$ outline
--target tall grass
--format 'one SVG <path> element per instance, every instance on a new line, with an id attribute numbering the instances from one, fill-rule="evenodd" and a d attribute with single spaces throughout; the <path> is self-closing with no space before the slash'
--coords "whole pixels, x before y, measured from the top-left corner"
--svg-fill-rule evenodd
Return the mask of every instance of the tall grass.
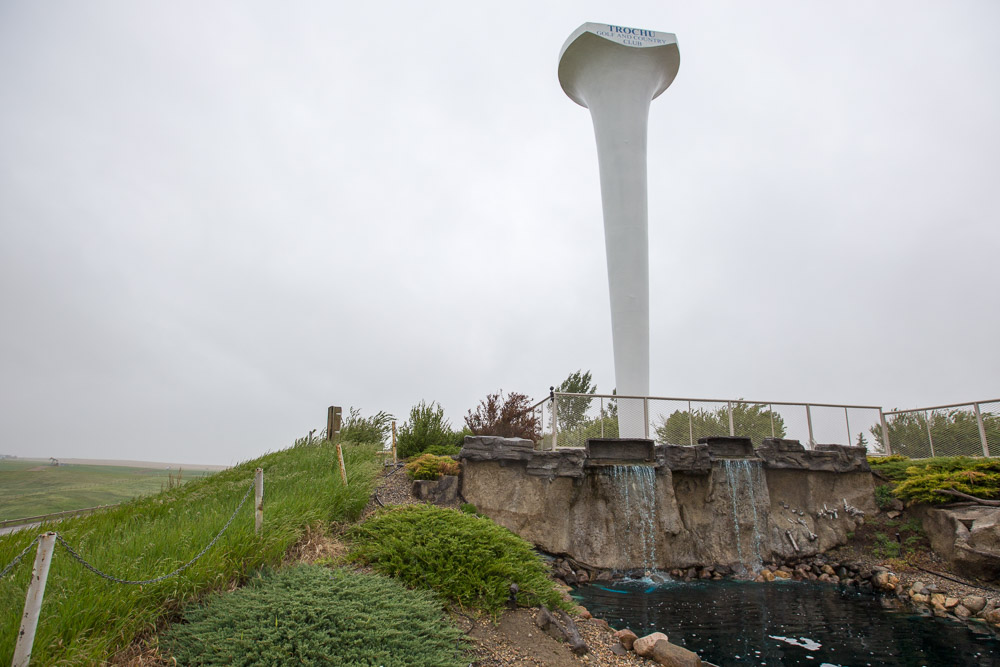
<path id="1" fill-rule="evenodd" d="M 198 562 L 179 575 L 156 584 L 140 586 L 118 584 L 95 576 L 77 563 L 57 544 L 49 576 L 32 658 L 33 664 L 72 665 L 100 663 L 164 620 L 175 617 L 181 605 L 241 583 L 262 565 L 276 565 L 308 524 L 318 521 L 343 521 L 356 519 L 367 503 L 377 467 L 373 446 L 344 444 L 349 483 L 345 488 L 340 481 L 335 449 L 329 442 L 309 445 L 300 444 L 158 494 L 133 500 L 112 510 L 0 538 L 0 567 L 7 565 L 40 531 L 55 530 L 98 569 L 128 580 L 149 579 L 174 570 L 198 553 L 220 530 L 252 482 L 255 467 L 264 468 L 264 528 L 260 536 L 254 535 L 253 500 L 249 499 L 225 534 Z M 34 554 L 33 549 L 15 571 L 0 581 L 0 664 L 11 661 Z"/>

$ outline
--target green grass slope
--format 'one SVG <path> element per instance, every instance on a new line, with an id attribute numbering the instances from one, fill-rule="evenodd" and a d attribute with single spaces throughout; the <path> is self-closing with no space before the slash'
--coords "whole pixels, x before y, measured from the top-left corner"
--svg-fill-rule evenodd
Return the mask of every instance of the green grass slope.
<path id="1" fill-rule="evenodd" d="M 140 496 L 159 492 L 179 481 L 186 482 L 212 474 L 206 471 L 166 470 L 117 466 L 72 464 L 52 466 L 36 461 L 4 460 L 0 462 L 0 520 L 19 518 L 118 503 Z"/>
<path id="2" fill-rule="evenodd" d="M 368 501 L 377 465 L 372 447 L 344 444 L 350 484 L 346 487 L 340 481 L 334 446 L 326 443 L 295 447 L 263 456 L 225 471 L 152 496 L 138 498 L 106 512 L 65 521 L 51 526 L 97 568 L 125 579 L 146 579 L 165 574 L 184 564 L 208 544 L 225 523 L 252 482 L 255 467 L 264 467 L 264 532 L 258 537 L 253 530 L 253 498 L 249 499 L 222 538 L 193 566 L 176 576 L 159 583 L 141 586 L 119 584 L 99 578 L 71 559 L 65 549 L 57 545 L 50 572 L 32 657 L 32 664 L 71 665 L 100 663 L 132 642 L 139 634 L 154 630 L 159 622 L 175 617 L 181 606 L 246 580 L 263 565 L 276 565 L 308 525 L 318 521 L 347 521 L 356 519 Z M 33 558 L 33 551 L 0 582 L 0 664 L 11 662 Z M 0 568 L 10 562 L 40 531 L 31 530 L 0 537 Z"/>

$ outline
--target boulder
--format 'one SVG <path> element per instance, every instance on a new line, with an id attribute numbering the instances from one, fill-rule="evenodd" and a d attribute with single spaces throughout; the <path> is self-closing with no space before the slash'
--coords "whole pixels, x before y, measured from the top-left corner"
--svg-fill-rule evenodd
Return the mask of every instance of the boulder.
<path id="1" fill-rule="evenodd" d="M 654 645 L 651 653 L 649 657 L 660 665 L 667 667 L 700 667 L 703 663 L 697 654 L 682 647 L 674 645 L 665 640 L 658 640 Z"/>
<path id="2" fill-rule="evenodd" d="M 532 457 L 534 452 L 534 444 L 531 440 L 519 438 L 505 438 L 497 436 L 466 436 L 458 458 L 476 461 L 513 460 L 529 461 Z"/>
<path id="3" fill-rule="evenodd" d="M 754 450 L 752 442 L 750 438 L 734 436 L 711 436 L 698 438 L 698 443 L 707 445 L 709 453 L 712 459 L 721 458 L 750 458 L 754 457 Z"/>
<path id="4" fill-rule="evenodd" d="M 955 508 L 935 508 L 927 510 L 922 524 L 934 551 L 943 557 L 961 575 L 994 581 L 1000 579 L 1000 507 L 972 506 Z"/>
<path id="5" fill-rule="evenodd" d="M 961 599 L 961 604 L 973 614 L 980 612 L 986 606 L 986 599 L 981 596 L 967 596 Z"/>
<path id="6" fill-rule="evenodd" d="M 615 631 L 614 635 L 627 650 L 633 650 L 633 644 L 638 637 L 634 632 L 629 629 Z"/>
<path id="7" fill-rule="evenodd" d="M 457 502 L 458 494 L 458 477 L 453 475 L 444 475 L 438 480 L 415 480 L 413 484 L 413 495 L 419 499 L 431 502 L 438 505 L 450 505 Z"/>
<path id="8" fill-rule="evenodd" d="M 655 442 L 650 439 L 628 438 L 589 438 L 586 443 L 586 458 L 590 461 L 596 463 L 645 462 L 653 462 L 655 458 Z"/>
<path id="9" fill-rule="evenodd" d="M 559 477 L 582 478 L 584 474 L 585 453 L 581 449 L 568 448 L 556 451 L 535 451 L 533 456 L 527 460 L 525 471 L 527 475 L 550 478 Z"/>
<path id="10" fill-rule="evenodd" d="M 867 461 L 865 448 L 852 447 L 836 445 L 817 445 L 814 450 L 799 449 L 791 445 L 796 441 L 765 439 L 756 454 L 764 460 L 766 467 L 774 469 L 804 469 L 829 472 L 871 472 Z"/>
<path id="11" fill-rule="evenodd" d="M 710 473 L 712 468 L 708 446 L 703 444 L 694 446 L 666 444 L 656 446 L 656 459 L 673 471 L 681 471 L 706 474 Z"/>
<path id="12" fill-rule="evenodd" d="M 633 650 L 641 657 L 650 657 L 657 641 L 668 641 L 668 637 L 664 634 L 660 632 L 655 632 L 651 634 L 636 639 L 633 644 Z"/>

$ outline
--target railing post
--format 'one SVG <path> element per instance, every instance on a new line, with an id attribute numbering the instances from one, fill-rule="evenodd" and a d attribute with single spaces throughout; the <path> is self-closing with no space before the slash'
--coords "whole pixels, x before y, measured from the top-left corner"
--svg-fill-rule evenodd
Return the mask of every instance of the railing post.
<path id="1" fill-rule="evenodd" d="M 773 405 L 769 404 L 769 412 L 771 432 L 771 437 L 774 438 L 776 437 L 774 425 Z"/>
<path id="2" fill-rule="evenodd" d="M 601 434 L 601 438 L 605 438 L 605 431 L 604 433 L 605 425 L 605 417 L 603 403 L 603 395 L 600 399 L 600 422 L 601 426 L 600 428 Z"/>
<path id="3" fill-rule="evenodd" d="M 644 396 L 643 399 L 644 428 L 644 437 L 649 440 L 649 420 L 648 401 L 648 397 Z"/>
<path id="4" fill-rule="evenodd" d="M 883 439 L 883 444 L 886 456 L 892 455 L 892 447 L 889 438 L 889 432 L 883 410 L 879 407 L 880 420 Z"/>
<path id="5" fill-rule="evenodd" d="M 255 533 L 261 533 L 263 522 L 263 468 L 257 468 L 255 472 Z"/>
<path id="6" fill-rule="evenodd" d="M 936 456 L 934 448 L 933 440 L 932 436 L 931 425 L 928 411 L 924 411 L 925 420 L 925 424 L 928 436 L 931 454 L 932 458 Z"/>
<path id="7" fill-rule="evenodd" d="M 810 405 L 806 403 L 806 412 L 808 432 L 809 441 L 810 449 L 814 449 L 816 444 L 813 432 L 813 426 L 811 416 L 811 412 Z"/>
<path id="8" fill-rule="evenodd" d="M 554 387 L 550 387 L 551 408 L 552 430 L 552 450 L 555 451 L 557 446 L 558 434 L 558 421 L 557 398 L 554 391 Z"/>
<path id="9" fill-rule="evenodd" d="M 24 610 L 13 657 L 12 667 L 27 667 L 29 663 L 34 639 L 54 548 L 56 532 L 48 532 L 41 536 L 39 540 L 34 564 L 25 602 Z"/>
<path id="10" fill-rule="evenodd" d="M 983 455 L 987 457 L 991 456 L 989 446 L 983 421 L 978 403 L 974 403 L 973 405 L 983 450 Z"/>
<path id="11" fill-rule="evenodd" d="M 693 429 L 693 416 L 692 411 L 691 402 L 689 399 L 688 404 L 689 426 L 689 430 L 690 446 L 695 444 Z"/>
<path id="12" fill-rule="evenodd" d="M 732 403 L 731 401 L 727 401 L 727 405 L 729 425 L 729 436 L 735 436 L 734 422 L 733 418 Z"/>
<path id="13" fill-rule="evenodd" d="M 845 419 L 847 431 L 847 439 L 846 446 L 852 446 L 852 435 L 849 423 L 848 407 L 844 408 L 845 415 Z"/>

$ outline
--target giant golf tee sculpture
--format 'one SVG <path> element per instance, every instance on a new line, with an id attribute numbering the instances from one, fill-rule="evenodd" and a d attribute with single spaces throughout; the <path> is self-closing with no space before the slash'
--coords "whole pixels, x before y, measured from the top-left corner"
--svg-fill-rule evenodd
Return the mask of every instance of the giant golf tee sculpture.
<path id="1" fill-rule="evenodd" d="M 596 134 L 602 194 L 611 306 L 620 436 L 628 441 L 589 439 L 587 448 L 567 447 L 541 452 L 531 440 L 467 435 L 461 451 L 463 498 L 495 521 L 550 553 L 565 554 L 597 568 L 653 570 L 720 564 L 752 576 L 767 559 L 808 557 L 844 543 L 863 519 L 863 511 L 876 511 L 872 477 L 863 448 L 821 444 L 809 452 L 797 441 L 767 438 L 756 448 L 749 438 L 711 437 L 698 444 L 648 443 L 642 400 L 622 398 L 649 395 L 649 315 L 646 148 L 648 111 L 651 101 L 668 87 L 678 71 L 679 56 L 675 36 L 665 33 L 588 23 L 571 34 L 560 55 L 559 81 L 570 98 L 590 110 Z"/>
<path id="2" fill-rule="evenodd" d="M 571 34 L 560 52 L 558 74 L 561 87 L 572 100 L 590 110 L 595 131 L 600 174 L 609 283 L 616 384 L 618 395 L 645 396 L 649 394 L 649 300 L 647 178 L 647 128 L 650 103 L 672 83 L 679 68 L 679 52 L 674 34 L 587 22 Z M 619 435 L 624 438 L 646 438 L 646 418 L 641 400 L 619 399 Z"/>

